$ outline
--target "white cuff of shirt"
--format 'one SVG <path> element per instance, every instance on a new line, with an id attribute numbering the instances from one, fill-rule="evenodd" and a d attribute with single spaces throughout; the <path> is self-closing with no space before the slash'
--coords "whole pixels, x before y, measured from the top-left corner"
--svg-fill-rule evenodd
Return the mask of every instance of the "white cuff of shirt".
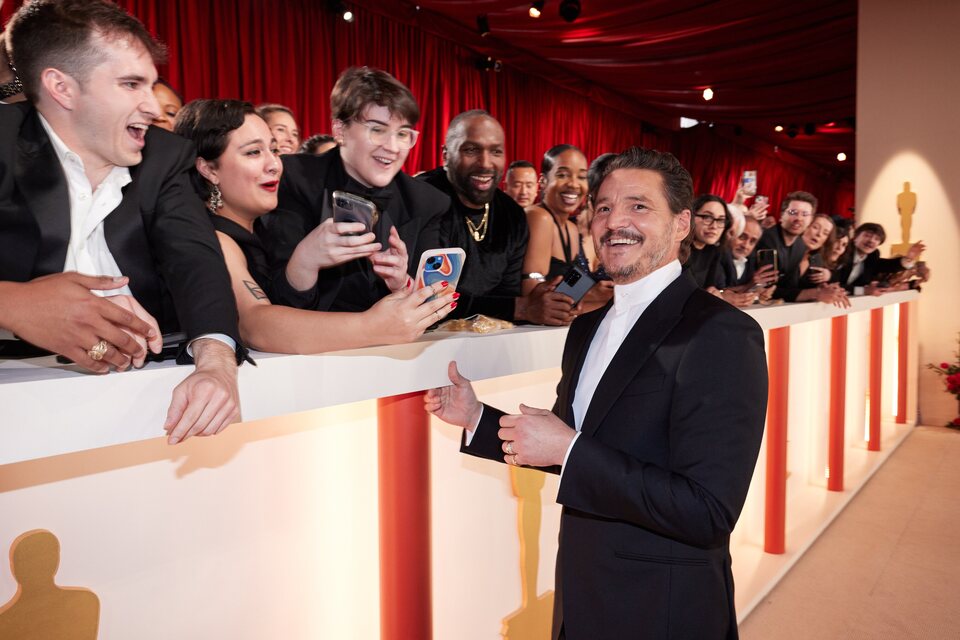
<path id="1" fill-rule="evenodd" d="M 229 346 L 232 351 L 236 351 L 236 342 L 230 337 L 224 334 L 215 333 L 211 334 L 205 334 L 191 340 L 186 347 L 187 354 L 191 357 L 193 357 L 193 345 L 197 340 L 206 339 L 211 339 L 219 341 Z"/>
<path id="2" fill-rule="evenodd" d="M 575 435 L 567 449 L 563 459 L 560 472 L 560 479 L 562 483 L 563 476 L 569 456 L 575 444 L 580 436 L 582 432 L 577 431 Z"/>
<path id="3" fill-rule="evenodd" d="M 476 433 L 476 431 L 482 418 L 484 408 L 481 404 L 481 411 L 476 421 L 473 426 L 472 430 L 465 430 L 465 441 L 464 439 L 465 446 L 469 446 Z"/>
<path id="4" fill-rule="evenodd" d="M 865 294 L 865 287 L 861 286 L 856 286 L 858 287 L 854 287 L 853 295 L 856 296 L 861 296 Z"/>

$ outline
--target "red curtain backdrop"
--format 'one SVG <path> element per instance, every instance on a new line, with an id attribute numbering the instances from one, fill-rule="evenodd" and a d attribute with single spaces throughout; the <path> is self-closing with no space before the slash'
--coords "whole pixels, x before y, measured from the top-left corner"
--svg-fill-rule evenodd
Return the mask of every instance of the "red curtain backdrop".
<path id="1" fill-rule="evenodd" d="M 711 192 L 731 200 L 743 169 L 757 169 L 760 189 L 775 203 L 788 191 L 805 188 L 821 199 L 820 210 L 844 214 L 853 204 L 853 185 L 810 163 L 794 162 L 710 134 L 707 129 L 678 132 L 651 129 L 633 117 L 516 70 L 482 71 L 475 66 L 478 55 L 452 42 L 370 13 L 360 11 L 351 24 L 328 12 L 324 1 L 302 0 L 121 0 L 117 3 L 139 18 L 169 49 L 169 60 L 159 72 L 189 100 L 204 97 L 240 98 L 256 102 L 279 102 L 295 110 L 304 136 L 330 131 L 329 93 L 339 73 L 353 64 L 384 68 L 410 87 L 421 107 L 421 142 L 412 150 L 404 170 L 412 173 L 439 165 L 446 123 L 458 112 L 483 107 L 500 120 L 506 130 L 509 159 L 529 159 L 538 165 L 544 151 L 556 143 L 576 144 L 591 158 L 604 152 L 621 150 L 632 144 L 673 151 L 693 175 L 697 192 Z M 7 0 L 0 8 L 0 18 L 5 22 L 21 2 Z"/>

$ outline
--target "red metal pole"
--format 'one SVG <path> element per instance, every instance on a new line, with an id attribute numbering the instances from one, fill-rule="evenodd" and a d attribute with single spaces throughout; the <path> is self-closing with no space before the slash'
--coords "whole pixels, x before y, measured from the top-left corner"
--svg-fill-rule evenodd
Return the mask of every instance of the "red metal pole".
<path id="1" fill-rule="evenodd" d="M 429 417 L 423 407 L 423 392 L 378 399 L 378 434 L 380 537 L 380 607 L 382 640 L 429 640 L 432 636 L 430 531 L 430 454 Z"/>
<path id="2" fill-rule="evenodd" d="M 870 399 L 869 408 L 869 434 L 867 447 L 869 451 L 881 451 L 881 429 L 880 425 L 881 411 L 882 363 L 883 307 L 871 310 L 870 327 L 870 349 L 869 382 Z"/>
<path id="3" fill-rule="evenodd" d="M 896 424 L 905 424 L 907 415 L 907 378 L 909 350 L 909 301 L 899 304 L 899 329 L 898 344 L 899 348 L 898 359 L 898 387 Z"/>
<path id="4" fill-rule="evenodd" d="M 781 554 L 785 552 L 786 485 L 787 467 L 787 421 L 789 374 L 789 326 L 770 330 L 768 346 L 769 370 L 769 382 L 767 420 L 766 465 L 765 520 L 765 536 L 764 551 L 773 554 Z"/>
<path id="5" fill-rule="evenodd" d="M 847 326 L 847 315 L 832 318 L 831 335 L 831 363 L 830 384 L 827 488 L 831 491 L 844 491 L 844 450 L 845 404 L 846 352 Z"/>

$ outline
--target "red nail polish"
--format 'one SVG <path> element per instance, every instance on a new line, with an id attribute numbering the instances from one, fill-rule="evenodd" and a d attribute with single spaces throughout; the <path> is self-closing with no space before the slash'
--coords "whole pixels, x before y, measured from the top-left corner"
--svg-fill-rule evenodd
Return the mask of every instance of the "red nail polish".
<path id="1" fill-rule="evenodd" d="M 445 281 L 442 281 L 442 287 L 445 288 L 449 286 L 449 282 Z"/>
<path id="2" fill-rule="evenodd" d="M 458 303 L 456 302 L 452 302 L 450 306 L 452 310 L 456 308 Z"/>
<path id="3" fill-rule="evenodd" d="M 460 296 L 460 294 L 456 292 L 455 291 L 452 295 L 453 300 L 458 300 Z"/>

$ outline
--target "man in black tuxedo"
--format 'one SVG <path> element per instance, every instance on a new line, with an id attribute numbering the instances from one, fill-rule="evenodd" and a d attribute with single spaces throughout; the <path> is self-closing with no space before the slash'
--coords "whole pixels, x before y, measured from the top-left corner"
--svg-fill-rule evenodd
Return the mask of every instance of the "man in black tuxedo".
<path id="1" fill-rule="evenodd" d="M 427 392 L 425 408 L 447 422 L 465 427 L 463 451 L 483 457 L 562 473 L 557 500 L 563 505 L 556 575 L 554 638 L 581 639 L 662 638 L 700 640 L 737 637 L 729 538 L 743 505 L 759 451 L 765 414 L 767 383 L 762 331 L 750 317 L 700 288 L 682 271 L 676 256 L 689 229 L 692 179 L 672 155 L 633 147 L 610 162 L 593 197 L 596 211 L 591 230 L 604 266 L 616 285 L 612 303 L 573 322 L 565 345 L 557 399 L 553 412 L 520 405 L 520 415 L 508 415 L 480 404 L 453 362 L 448 369 L 452 385 Z"/>
<path id="2" fill-rule="evenodd" d="M 884 278 L 911 268 L 915 265 L 926 246 L 921 242 L 914 243 L 908 250 L 907 255 L 881 259 L 879 247 L 886 239 L 885 231 L 880 224 L 867 222 L 860 225 L 856 228 L 851 246 L 847 251 L 849 257 L 833 278 L 850 293 L 854 295 L 879 295 L 889 289 L 880 281 Z"/>
<path id="3" fill-rule="evenodd" d="M 157 77 L 155 61 L 163 52 L 142 25 L 111 2 L 100 0 L 38 1 L 24 4 L 10 21 L 6 36 L 29 102 L 0 107 L 0 333 L 4 333 L 0 355 L 29 351 L 24 343 L 69 357 L 83 367 L 100 373 L 142 364 L 147 348 L 159 353 L 162 332 L 184 331 L 188 340 L 181 358 L 195 358 L 196 368 L 175 390 L 165 425 L 171 443 L 192 435 L 212 435 L 239 419 L 236 369 L 246 350 L 239 344 L 236 307 L 223 259 L 210 222 L 189 184 L 188 171 L 196 158 L 190 143 L 149 125 L 160 111 L 151 88 Z"/>

